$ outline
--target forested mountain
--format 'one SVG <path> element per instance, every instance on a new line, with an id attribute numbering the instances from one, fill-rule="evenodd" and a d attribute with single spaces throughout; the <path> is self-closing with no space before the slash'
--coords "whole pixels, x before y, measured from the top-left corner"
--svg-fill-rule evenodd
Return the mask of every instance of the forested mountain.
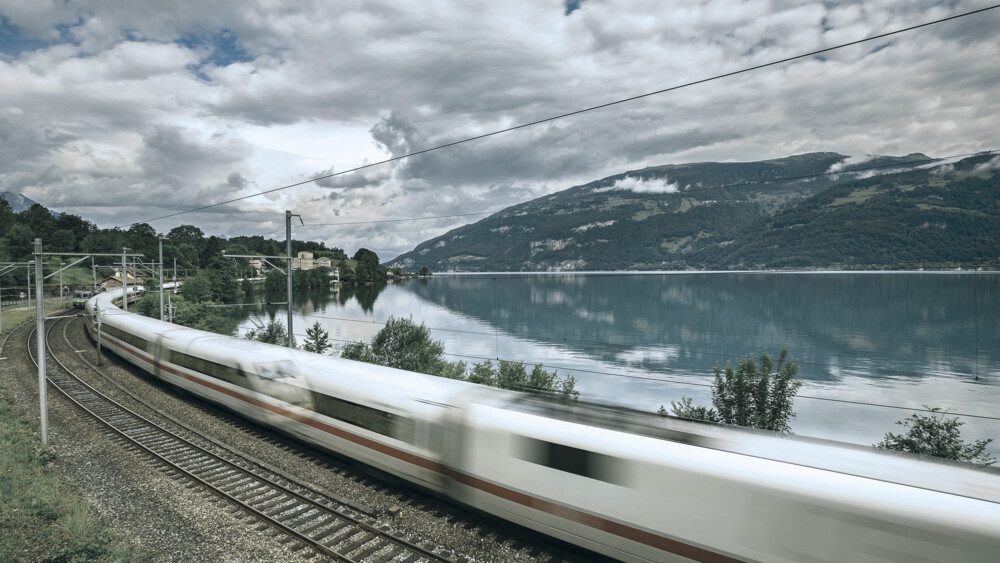
<path id="1" fill-rule="evenodd" d="M 4 191 L 0 191 L 0 198 L 5 200 L 9 203 L 12 210 L 14 213 L 25 211 L 35 204 L 36 202 L 21 194 Z"/>
<path id="2" fill-rule="evenodd" d="M 992 155 L 976 156 L 954 164 L 921 170 L 935 161 L 921 154 L 871 159 L 859 165 L 847 165 L 847 157 L 834 153 L 812 153 L 773 160 L 747 163 L 702 163 L 651 167 L 616 175 L 511 207 L 475 223 L 422 243 L 390 264 L 410 269 L 426 266 L 435 271 L 495 271 L 572 270 L 917 267 L 944 267 L 970 264 L 997 257 L 993 241 L 1000 235 L 997 167 Z"/>

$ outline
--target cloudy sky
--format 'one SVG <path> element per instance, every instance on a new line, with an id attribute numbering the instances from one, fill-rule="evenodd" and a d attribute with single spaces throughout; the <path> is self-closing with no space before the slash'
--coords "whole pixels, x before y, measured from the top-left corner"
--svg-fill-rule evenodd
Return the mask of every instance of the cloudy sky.
<path id="1" fill-rule="evenodd" d="M 0 0 L 0 190 L 21 193 L 51 208 L 76 213 L 104 227 L 123 226 L 304 181 L 452 141 L 844 43 L 992 5 L 993 0 L 766 1 L 762 0 L 553 0 L 455 1 L 187 0 L 124 3 L 117 0 Z M 651 165 L 711 160 L 744 162 L 812 151 L 836 151 L 847 155 L 924 153 L 939 157 L 1000 148 L 1000 13 L 999 9 L 873 42 L 524 129 L 150 224 L 162 233 L 179 224 L 195 224 L 210 234 L 259 234 L 284 239 L 284 209 L 303 215 L 293 235 L 354 251 L 363 245 L 387 260 L 432 237 L 510 205 L 614 173 Z"/>

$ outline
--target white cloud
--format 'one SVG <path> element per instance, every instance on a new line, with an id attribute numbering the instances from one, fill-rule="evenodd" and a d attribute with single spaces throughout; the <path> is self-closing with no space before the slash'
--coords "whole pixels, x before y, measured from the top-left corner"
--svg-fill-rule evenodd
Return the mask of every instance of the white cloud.
<path id="1" fill-rule="evenodd" d="M 974 173 L 980 173 L 995 170 L 1000 170 L 1000 156 L 996 156 L 988 161 L 977 165 L 974 169 Z"/>
<path id="2" fill-rule="evenodd" d="M 0 37 L 0 145 L 0 190 L 20 191 L 42 203 L 96 220 L 102 226 L 122 225 L 310 179 L 319 171 L 336 171 L 581 108 L 689 82 L 972 9 L 980 5 L 929 0 L 771 2 L 766 0 L 709 0 L 585 2 L 567 18 L 563 3 L 466 1 L 318 3 L 308 0 L 179 0 L 150 9 L 149 3 L 89 0 L 23 2 L 0 0 L 0 15 L 16 36 Z M 1000 10 L 921 29 L 892 38 L 619 105 L 242 202 L 152 224 L 162 232 L 182 222 L 195 224 L 212 234 L 263 234 L 291 208 L 319 223 L 453 215 L 499 209 L 592 180 L 649 165 L 715 160 L 757 160 L 810 151 L 944 156 L 997 148 L 1000 131 L 987 116 L 1000 113 L 994 86 L 1000 81 L 1000 44 L 994 40 Z M 388 259 L 479 215 L 463 218 L 297 230 L 348 250 L 366 245 Z M 617 188 L 660 193 L 678 189 L 666 181 L 643 182 L 630 176 Z"/>
<path id="3" fill-rule="evenodd" d="M 671 183 L 665 178 L 654 178 L 646 179 L 630 176 L 626 176 L 615 181 L 612 186 L 595 189 L 594 192 L 621 191 L 630 191 L 636 193 L 677 193 L 680 187 L 675 183 Z"/>
<path id="4" fill-rule="evenodd" d="M 585 232 L 593 228 L 601 228 L 611 226 L 617 221 L 613 220 L 608 220 L 608 221 L 589 223 L 572 229 L 573 231 L 580 232 Z"/>

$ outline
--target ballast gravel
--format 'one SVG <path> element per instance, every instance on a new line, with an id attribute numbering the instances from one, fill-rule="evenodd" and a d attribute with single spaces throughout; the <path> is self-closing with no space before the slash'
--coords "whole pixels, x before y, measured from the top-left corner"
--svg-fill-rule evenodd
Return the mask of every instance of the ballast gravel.
<path id="1" fill-rule="evenodd" d="M 57 355 L 95 388 L 146 417 L 173 430 L 178 427 L 164 414 L 193 428 L 219 442 L 320 491 L 370 511 L 376 519 L 399 535 L 408 536 L 450 553 L 455 560 L 481 562 L 586 560 L 585 556 L 560 550 L 539 536 L 473 514 L 451 504 L 370 475 L 348 463 L 320 455 L 285 441 L 181 392 L 174 391 L 108 354 L 99 368 L 108 380 L 93 371 L 96 354 L 78 319 L 64 331 L 60 324 L 50 335 Z M 311 550 L 292 551 L 287 537 L 271 530 L 230 503 L 201 490 L 182 476 L 170 475 L 149 457 L 130 450 L 108 430 L 49 386 L 49 444 L 57 455 L 53 463 L 63 475 L 77 483 L 79 493 L 89 502 L 101 522 L 114 530 L 121 543 L 155 555 L 155 561 L 256 561 L 265 562 L 316 561 L 302 556 Z M 0 382 L 9 389 L 16 405 L 30 420 L 39 421 L 37 371 L 25 353 L 23 328 L 11 335 L 2 354 L 9 359 L 0 362 Z M 116 382 L 149 406 L 144 406 L 111 383 Z"/>

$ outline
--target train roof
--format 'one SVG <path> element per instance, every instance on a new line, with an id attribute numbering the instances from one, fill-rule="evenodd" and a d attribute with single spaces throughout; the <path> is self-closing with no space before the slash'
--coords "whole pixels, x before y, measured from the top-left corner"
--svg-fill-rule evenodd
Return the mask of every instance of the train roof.
<path id="1" fill-rule="evenodd" d="M 807 437 L 655 414 L 619 406 L 585 402 L 565 403 L 538 396 L 519 395 L 505 406 L 512 410 L 602 428 L 744 455 L 788 463 L 1000 503 L 1000 469 L 908 453 L 882 450 L 871 447 L 825 439 Z"/>

